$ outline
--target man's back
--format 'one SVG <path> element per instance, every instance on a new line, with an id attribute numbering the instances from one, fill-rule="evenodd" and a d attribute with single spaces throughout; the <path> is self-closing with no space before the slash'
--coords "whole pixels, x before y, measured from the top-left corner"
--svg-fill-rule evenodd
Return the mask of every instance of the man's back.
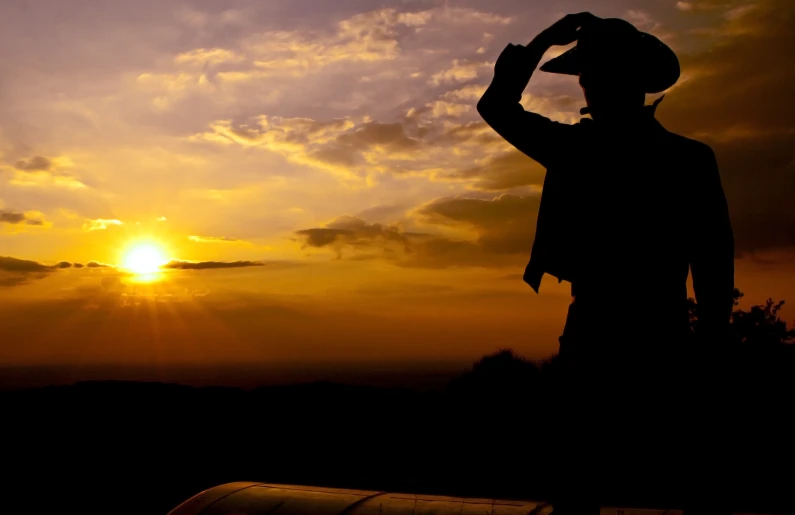
<path id="1" fill-rule="evenodd" d="M 690 264 L 698 261 L 704 253 L 722 244 L 714 238 L 726 239 L 717 225 L 705 230 L 698 229 L 704 214 L 725 211 L 725 202 L 718 184 L 710 184 L 710 172 L 715 166 L 711 151 L 706 145 L 668 132 L 649 114 L 636 124 L 618 128 L 602 127 L 599 123 L 587 120 L 572 128 L 572 148 L 577 150 L 551 167 L 548 173 L 559 176 L 567 214 L 550 223 L 554 230 L 569 240 L 561 250 L 572 254 L 571 277 L 574 295 L 599 315 L 619 311 L 627 322 L 646 320 L 650 312 L 657 314 L 655 324 L 659 333 L 664 329 L 660 324 L 676 324 L 679 332 L 686 312 L 686 282 Z"/>

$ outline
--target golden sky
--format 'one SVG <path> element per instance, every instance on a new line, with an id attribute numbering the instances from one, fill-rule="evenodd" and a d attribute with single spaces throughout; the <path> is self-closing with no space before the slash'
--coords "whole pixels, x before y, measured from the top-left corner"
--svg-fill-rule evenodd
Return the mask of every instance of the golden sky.
<path id="1" fill-rule="evenodd" d="M 791 0 L 513 1 L 232 0 L 228 1 L 5 0 L 0 6 L 4 27 L 0 34 L 0 316 L 0 363 L 7 365 L 76 365 L 96 363 L 248 363 L 447 359 L 467 361 L 506 346 L 534 358 L 554 353 L 570 299 L 567 285 L 547 277 L 538 296 L 519 279 L 530 252 L 544 169 L 503 142 L 477 115 L 474 105 L 491 78 L 494 60 L 507 42 L 523 43 L 566 13 L 588 10 L 601 17 L 621 17 L 665 40 L 680 56 L 683 74 L 656 112 L 667 129 L 709 143 L 716 151 L 737 237 L 737 284 L 751 304 L 774 298 L 795 299 L 795 104 L 791 97 L 795 83 L 795 6 Z M 575 78 L 537 72 L 522 101 L 525 107 L 560 121 L 576 122 L 584 102 Z M 154 278 L 129 273 L 152 262 L 173 262 Z"/>

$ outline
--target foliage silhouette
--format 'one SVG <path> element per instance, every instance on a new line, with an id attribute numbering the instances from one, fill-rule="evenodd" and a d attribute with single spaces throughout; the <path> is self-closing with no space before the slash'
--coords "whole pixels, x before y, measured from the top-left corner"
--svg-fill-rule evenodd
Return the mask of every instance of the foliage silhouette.
<path id="1" fill-rule="evenodd" d="M 771 298 L 767 299 L 764 304 L 752 305 L 748 311 L 739 308 L 739 300 L 745 296 L 739 289 L 735 289 L 733 297 L 734 303 L 734 308 L 731 315 L 731 333 L 732 343 L 749 346 L 772 346 L 795 343 L 795 329 L 789 329 L 786 322 L 780 318 L 779 314 L 785 303 L 785 300 L 775 301 Z M 692 332 L 698 332 L 698 322 L 696 314 L 697 308 L 694 298 L 688 298 L 688 307 Z"/>

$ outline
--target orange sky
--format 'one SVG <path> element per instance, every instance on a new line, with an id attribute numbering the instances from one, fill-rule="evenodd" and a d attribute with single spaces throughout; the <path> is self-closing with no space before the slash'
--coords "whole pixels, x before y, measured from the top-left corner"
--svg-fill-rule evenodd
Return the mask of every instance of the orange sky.
<path id="1" fill-rule="evenodd" d="M 795 210 L 794 103 L 788 99 L 795 84 L 793 6 L 789 0 L 621 1 L 569 2 L 485 1 L 343 2 L 234 0 L 220 4 L 208 1 L 72 3 L 3 1 L 0 16 L 9 22 L 0 37 L 0 257 L 0 364 L 76 366 L 93 363 L 203 363 L 473 359 L 505 346 L 533 358 L 555 353 L 569 298 L 567 286 L 547 277 L 538 296 L 519 279 L 532 243 L 543 169 L 502 142 L 479 118 L 473 106 L 491 78 L 495 58 L 508 42 L 522 43 L 567 12 L 589 10 L 602 17 L 620 16 L 666 41 L 679 55 L 684 72 L 656 113 L 666 128 L 709 143 L 716 151 L 738 241 L 737 286 L 746 293 L 744 304 L 795 298 Z M 575 78 L 536 73 L 522 101 L 525 107 L 560 121 L 575 122 L 584 103 Z M 164 261 L 203 263 L 169 268 L 147 283 L 129 272 L 129 254 L 144 241 L 158 249 Z M 85 264 L 91 261 L 111 266 L 47 269 L 60 261 Z"/>

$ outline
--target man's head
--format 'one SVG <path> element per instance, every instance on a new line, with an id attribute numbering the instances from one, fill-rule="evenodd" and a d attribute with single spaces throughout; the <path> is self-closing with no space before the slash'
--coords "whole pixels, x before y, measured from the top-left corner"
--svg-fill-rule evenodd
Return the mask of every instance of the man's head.
<path id="1" fill-rule="evenodd" d="M 679 76 L 678 60 L 672 50 L 653 36 L 639 31 L 628 22 L 618 19 L 601 19 L 597 18 L 580 27 L 577 46 L 544 64 L 541 70 L 550 72 L 577 75 L 584 92 L 589 111 L 594 117 L 613 114 L 618 115 L 639 110 L 644 104 L 646 93 L 655 93 L 665 90 L 676 82 Z"/>
<path id="2" fill-rule="evenodd" d="M 606 113 L 619 114 L 639 109 L 645 102 L 645 89 L 635 66 L 628 66 L 629 63 L 640 62 L 643 57 L 639 52 L 637 46 L 629 42 L 640 34 L 630 23 L 617 20 L 601 20 L 581 29 L 578 41 L 579 81 L 584 93 L 589 112 L 595 117 Z"/>

